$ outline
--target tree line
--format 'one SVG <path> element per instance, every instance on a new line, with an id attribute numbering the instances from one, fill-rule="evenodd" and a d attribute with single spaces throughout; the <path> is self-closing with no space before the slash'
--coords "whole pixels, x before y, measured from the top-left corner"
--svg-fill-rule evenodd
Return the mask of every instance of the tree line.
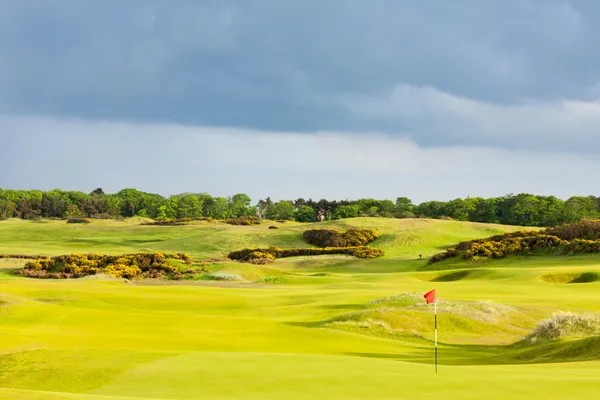
<path id="1" fill-rule="evenodd" d="M 228 197 L 214 197 L 205 193 L 185 193 L 166 197 L 129 188 L 110 194 L 99 188 L 90 193 L 55 189 L 50 191 L 0 189 L 0 219 L 13 218 L 31 219 L 48 218 L 123 218 L 136 216 L 163 219 L 209 217 L 215 219 L 239 218 L 253 216 L 273 220 L 295 220 L 301 222 L 314 222 L 320 214 L 326 220 L 365 216 L 370 217 L 406 218 L 419 217 L 527 226 L 552 226 L 579 221 L 585 218 L 600 218 L 600 197 L 590 196 L 575 196 L 565 200 L 552 196 L 540 196 L 524 193 L 491 198 L 476 197 L 446 201 L 431 201 L 415 204 L 407 197 L 398 197 L 396 201 L 370 199 L 348 200 L 319 200 L 307 199 L 285 200 L 274 202 L 269 198 L 261 199 L 254 205 L 248 195 L 241 193 Z"/>

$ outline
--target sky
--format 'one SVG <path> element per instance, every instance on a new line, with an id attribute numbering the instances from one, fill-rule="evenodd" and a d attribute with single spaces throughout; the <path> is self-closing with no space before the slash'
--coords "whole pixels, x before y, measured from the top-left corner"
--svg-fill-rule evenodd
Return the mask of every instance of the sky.
<path id="1" fill-rule="evenodd" d="M 128 186 L 165 195 L 187 192 L 205 192 L 222 196 L 243 192 L 255 199 L 329 198 L 338 199 L 411 197 L 415 202 L 524 192 L 561 197 L 594 194 L 600 173 L 600 67 L 600 3 L 596 0 L 261 0 L 179 1 L 157 0 L 0 0 L 0 187 L 18 189 L 64 189 L 90 191 L 98 187 L 112 193 Z"/>

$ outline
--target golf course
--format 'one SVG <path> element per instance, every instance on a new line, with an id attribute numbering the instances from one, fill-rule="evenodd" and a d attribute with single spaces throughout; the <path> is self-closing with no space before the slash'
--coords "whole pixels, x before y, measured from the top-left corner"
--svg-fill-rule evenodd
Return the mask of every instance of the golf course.
<path id="1" fill-rule="evenodd" d="M 515 255 L 503 257 L 462 257 L 430 263 L 429 258 L 460 242 L 520 231 L 537 231 L 541 228 L 415 218 L 350 218 L 314 223 L 264 221 L 252 226 L 236 226 L 213 220 L 190 221 L 178 226 L 152 226 L 142 217 L 96 220 L 83 224 L 68 224 L 63 220 L 25 220 L 10 218 L 0 223 L 0 311 L 0 399 L 63 400 L 198 399 L 577 399 L 600 393 L 600 253 Z M 138 253 L 182 253 L 190 257 L 186 279 L 129 279 L 100 274 L 73 279 L 37 279 L 16 274 L 31 260 L 16 255 L 49 257 L 90 253 L 114 256 Z M 302 235 L 308 229 L 333 229 L 341 232 L 353 229 L 374 229 L 378 237 L 366 246 L 384 250 L 383 257 L 361 258 L 343 253 L 277 258 L 265 264 L 229 260 L 229 253 L 245 249 L 297 249 L 314 248 Z M 434 308 L 422 296 L 431 289 L 436 289 L 439 354 L 437 374 L 434 363 Z M 558 327 L 569 335 L 545 337 L 545 327 Z"/>

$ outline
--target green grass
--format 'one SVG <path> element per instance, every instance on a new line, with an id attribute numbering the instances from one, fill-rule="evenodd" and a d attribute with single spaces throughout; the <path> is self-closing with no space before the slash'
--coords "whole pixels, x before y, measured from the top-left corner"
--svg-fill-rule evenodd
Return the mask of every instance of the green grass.
<path id="1" fill-rule="evenodd" d="M 600 310 L 600 256 L 523 257 L 500 260 L 456 261 L 427 267 L 425 258 L 457 242 L 521 228 L 446 221 L 376 219 L 361 218 L 322 224 L 279 224 L 279 230 L 268 230 L 268 225 L 237 227 L 215 222 L 199 222 L 187 226 L 167 227 L 138 226 L 132 221 L 94 221 L 85 227 L 57 221 L 41 223 L 10 220 L 0 222 L 0 253 L 48 254 L 95 252 L 115 254 L 139 251 L 184 251 L 197 259 L 222 258 L 231 250 L 259 246 L 306 247 L 300 233 L 311 227 L 373 227 L 383 235 L 371 245 L 386 249 L 385 258 L 364 261 L 346 256 L 297 257 L 262 266 L 225 261 L 207 264 L 210 272 L 191 282 L 126 282 L 114 279 L 86 279 L 66 281 L 34 280 L 14 277 L 10 271 L 23 265 L 22 261 L 0 259 L 0 399 L 64 400 L 181 399 L 296 399 L 315 398 L 348 399 L 503 399 L 592 397 L 599 390 L 600 346 L 597 337 L 534 343 L 522 342 L 538 323 L 558 311 L 598 314 Z M 432 344 L 433 307 L 425 305 L 421 294 L 435 287 L 437 291 L 440 350 L 439 374 L 434 374 Z M 239 281 L 219 280 L 229 276 L 239 277 Z"/>

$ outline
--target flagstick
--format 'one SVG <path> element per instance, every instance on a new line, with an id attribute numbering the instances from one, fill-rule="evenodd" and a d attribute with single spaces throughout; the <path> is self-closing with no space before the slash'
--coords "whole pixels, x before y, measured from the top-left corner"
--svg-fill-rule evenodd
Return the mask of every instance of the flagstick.
<path id="1" fill-rule="evenodd" d="M 437 332 L 437 301 L 434 301 L 434 319 L 435 339 L 435 368 L 436 374 L 438 371 L 438 346 L 437 342 L 438 337 Z"/>

